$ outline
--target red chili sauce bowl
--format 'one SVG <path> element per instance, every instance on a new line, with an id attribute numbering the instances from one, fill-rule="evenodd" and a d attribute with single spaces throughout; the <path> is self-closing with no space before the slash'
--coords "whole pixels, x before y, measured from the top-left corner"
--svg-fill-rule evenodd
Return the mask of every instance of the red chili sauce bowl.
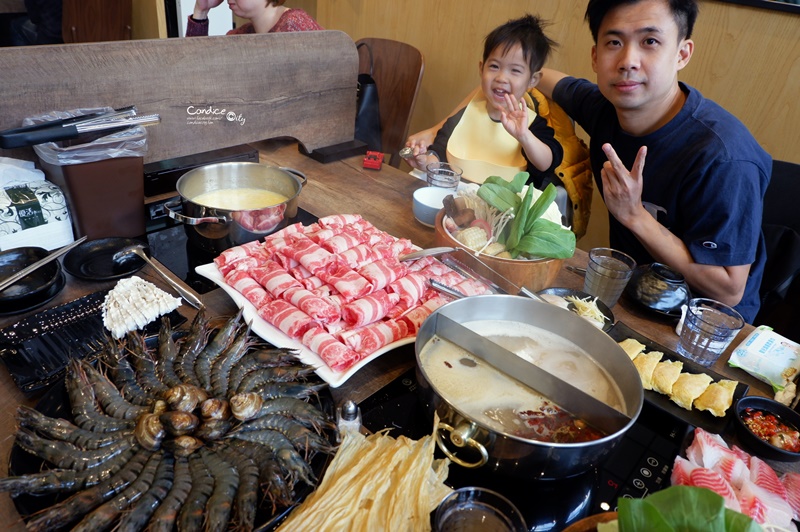
<path id="1" fill-rule="evenodd" d="M 770 438 L 777 432 L 788 432 L 797 431 L 800 426 L 800 414 L 783 404 L 768 398 L 757 396 L 747 396 L 740 399 L 736 404 L 734 422 L 736 426 L 737 434 L 742 446 L 752 453 L 762 458 L 779 461 L 800 461 L 800 453 L 789 449 L 794 447 L 790 438 L 784 440 L 784 445 L 789 448 L 778 447 L 769 442 Z"/>

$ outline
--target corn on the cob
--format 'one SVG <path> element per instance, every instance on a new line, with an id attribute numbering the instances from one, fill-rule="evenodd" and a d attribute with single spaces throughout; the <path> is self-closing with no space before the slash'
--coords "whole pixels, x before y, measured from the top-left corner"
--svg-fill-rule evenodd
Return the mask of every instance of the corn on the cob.
<path id="1" fill-rule="evenodd" d="M 474 250 L 478 250 L 487 244 L 488 238 L 485 230 L 477 226 L 473 226 L 458 232 L 455 238 L 461 243 L 470 249 Z"/>

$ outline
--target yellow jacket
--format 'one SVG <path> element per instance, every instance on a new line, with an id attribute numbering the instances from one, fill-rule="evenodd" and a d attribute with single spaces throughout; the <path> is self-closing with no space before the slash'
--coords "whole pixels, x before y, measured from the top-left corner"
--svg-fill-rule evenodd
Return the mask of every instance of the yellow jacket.
<path id="1" fill-rule="evenodd" d="M 572 230 L 578 238 L 582 237 L 586 231 L 590 215 L 593 186 L 593 179 L 587 146 L 575 133 L 573 122 L 563 109 L 535 88 L 527 92 L 538 103 L 538 114 L 546 120 L 548 124 L 554 131 L 554 136 L 561 143 L 564 153 L 562 163 L 555 170 L 556 174 L 562 181 L 572 204 L 573 211 Z"/>

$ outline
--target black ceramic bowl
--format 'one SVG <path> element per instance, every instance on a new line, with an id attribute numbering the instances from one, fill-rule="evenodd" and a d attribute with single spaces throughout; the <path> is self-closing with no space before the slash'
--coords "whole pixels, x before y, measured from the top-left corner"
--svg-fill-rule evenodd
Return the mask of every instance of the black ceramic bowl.
<path id="1" fill-rule="evenodd" d="M 54 291 L 58 286 L 63 278 L 59 261 L 54 260 L 36 270 L 7 288 L 0 293 L 0 308 L 5 312 L 25 310 L 52 297 Z M 21 247 L 0 252 L 0 280 L 5 280 L 22 269 L 46 257 L 50 252 L 42 247 Z"/>
<path id="2" fill-rule="evenodd" d="M 661 263 L 654 263 L 640 266 L 635 269 L 625 291 L 629 297 L 647 309 L 667 317 L 680 318 L 681 314 L 681 306 L 687 303 L 691 297 L 690 290 L 682 274 Z"/>
<path id="3" fill-rule="evenodd" d="M 785 424 L 797 429 L 800 425 L 800 414 L 783 404 L 769 398 L 758 396 L 744 396 L 736 402 L 734 422 L 739 440 L 744 448 L 751 453 L 761 458 L 779 461 L 789 462 L 800 461 L 800 453 L 793 452 L 774 446 L 755 435 L 745 424 L 742 418 L 748 408 L 758 410 L 776 415 Z"/>

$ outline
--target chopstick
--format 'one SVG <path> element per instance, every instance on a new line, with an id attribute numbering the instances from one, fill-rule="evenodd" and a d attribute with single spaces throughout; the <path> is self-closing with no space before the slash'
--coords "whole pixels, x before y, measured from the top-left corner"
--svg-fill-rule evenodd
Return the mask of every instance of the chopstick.
<path id="1" fill-rule="evenodd" d="M 70 244 L 63 247 L 51 253 L 47 256 L 34 263 L 14 274 L 0 283 L 0 292 L 7 288 L 41 267 L 55 260 L 86 240 L 88 236 L 84 236 Z"/>

